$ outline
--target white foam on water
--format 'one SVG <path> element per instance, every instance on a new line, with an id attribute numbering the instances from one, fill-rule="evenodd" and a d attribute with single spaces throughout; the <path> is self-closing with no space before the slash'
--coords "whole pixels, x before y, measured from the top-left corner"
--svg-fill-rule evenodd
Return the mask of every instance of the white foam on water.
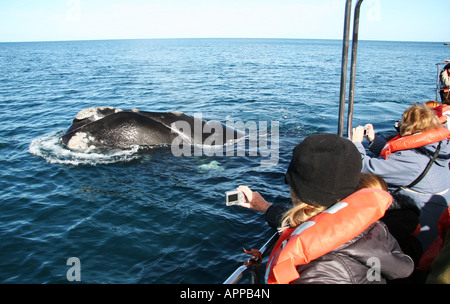
<path id="1" fill-rule="evenodd" d="M 33 140 L 29 147 L 29 152 L 34 155 L 44 158 L 48 163 L 55 164 L 74 165 L 72 166 L 85 165 L 109 164 L 121 162 L 128 162 L 139 158 L 138 151 L 139 147 L 135 146 L 126 150 L 114 150 L 106 152 L 100 152 L 94 149 L 88 149 L 84 151 L 73 151 L 63 146 L 59 141 L 59 139 L 62 134 L 61 132 L 56 132 Z"/>
<path id="2" fill-rule="evenodd" d="M 214 160 L 212 161 L 198 166 L 199 171 L 200 169 L 199 173 L 203 173 L 206 171 L 216 171 L 220 172 L 226 170 L 222 167 L 221 167 L 220 163 Z"/>

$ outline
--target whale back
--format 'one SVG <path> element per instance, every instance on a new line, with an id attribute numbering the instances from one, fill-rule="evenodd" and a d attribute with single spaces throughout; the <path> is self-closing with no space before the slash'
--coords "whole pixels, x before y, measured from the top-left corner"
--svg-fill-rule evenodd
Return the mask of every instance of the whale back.
<path id="1" fill-rule="evenodd" d="M 201 144 L 215 132 L 221 132 L 222 138 L 221 144 L 225 144 L 230 139 L 238 139 L 243 136 L 241 132 L 217 122 L 203 120 L 199 118 L 190 116 L 178 111 L 170 112 L 156 112 L 140 111 L 135 109 L 123 110 L 110 107 L 92 107 L 80 111 L 75 117 L 72 124 L 61 138 L 61 142 L 66 145 L 69 149 L 76 150 L 84 150 L 90 148 L 128 148 L 135 145 L 140 146 L 170 145 L 176 137 L 180 135 L 177 131 L 179 125 L 190 127 L 183 130 L 184 136 L 190 139 L 190 144 Z M 205 124 L 210 124 L 206 129 Z M 186 133 L 190 130 L 190 134 Z"/>

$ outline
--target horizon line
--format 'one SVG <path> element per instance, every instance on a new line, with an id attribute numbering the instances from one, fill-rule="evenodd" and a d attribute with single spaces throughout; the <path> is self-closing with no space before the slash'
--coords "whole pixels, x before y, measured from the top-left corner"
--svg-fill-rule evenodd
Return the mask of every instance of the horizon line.
<path id="1" fill-rule="evenodd" d="M 78 42 L 101 41 L 141 40 L 169 40 L 208 39 L 213 39 L 234 40 L 241 39 L 278 40 L 338 40 L 342 42 L 343 38 L 305 38 L 277 37 L 154 37 L 152 38 L 106 38 L 84 39 L 77 39 L 45 40 L 35 40 L 13 41 L 0 41 L 0 43 L 30 43 L 53 42 Z M 415 41 L 405 40 L 394 40 L 364 39 L 360 39 L 358 41 L 388 42 L 401 42 L 434 43 L 440 43 L 445 44 L 449 42 L 443 41 L 435 41 L 419 40 Z M 351 43 L 352 39 L 349 40 Z"/>

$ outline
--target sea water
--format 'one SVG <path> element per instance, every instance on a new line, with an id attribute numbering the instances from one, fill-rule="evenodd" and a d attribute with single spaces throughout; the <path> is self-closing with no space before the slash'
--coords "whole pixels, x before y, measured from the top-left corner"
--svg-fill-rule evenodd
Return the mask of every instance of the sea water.
<path id="1" fill-rule="evenodd" d="M 248 258 L 243 249 L 259 248 L 273 233 L 260 213 L 235 206 L 226 207 L 224 193 L 241 185 L 247 185 L 273 203 L 289 204 L 289 192 L 284 177 L 294 146 L 313 133 L 337 133 L 342 42 L 337 40 L 237 39 L 153 39 L 137 40 L 0 43 L 0 207 L 0 283 L 70 283 L 72 279 L 84 283 L 221 283 Z M 135 149 L 126 150 L 73 152 L 61 145 L 58 140 L 79 111 L 92 106 L 111 106 L 123 109 L 135 108 L 147 111 L 180 111 L 225 123 L 230 121 L 278 123 L 279 130 L 272 134 L 269 129 L 263 136 L 279 140 L 277 162 L 272 166 L 261 166 L 262 154 L 206 155 L 174 156 L 170 147 L 159 147 L 142 154 Z M 450 48 L 439 43 L 360 41 L 356 79 L 354 125 L 372 123 L 379 134 L 394 133 L 393 124 L 412 103 L 436 99 L 436 63 L 450 58 Z M 72 270 L 76 265 L 79 277 L 72 277 Z"/>

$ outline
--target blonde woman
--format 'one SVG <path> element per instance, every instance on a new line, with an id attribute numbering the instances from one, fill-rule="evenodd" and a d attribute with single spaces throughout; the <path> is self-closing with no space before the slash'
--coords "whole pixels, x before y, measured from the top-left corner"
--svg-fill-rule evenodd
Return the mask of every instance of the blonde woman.
<path id="1" fill-rule="evenodd" d="M 437 221 L 441 213 L 448 207 L 450 200 L 450 184 L 449 157 L 450 151 L 449 130 L 441 126 L 434 111 L 425 105 L 415 104 L 403 113 L 399 128 L 400 133 L 395 138 L 388 142 L 383 138 L 375 135 L 373 125 L 359 126 L 353 130 L 352 140 L 360 152 L 362 159 L 362 172 L 376 174 L 382 177 L 388 185 L 390 192 L 395 192 L 410 197 L 417 205 L 421 212 L 420 221 L 422 229 L 418 237 L 425 251 L 437 234 Z M 368 139 L 370 143 L 368 147 L 375 157 L 368 155 L 365 148 L 362 144 L 364 137 Z"/>

